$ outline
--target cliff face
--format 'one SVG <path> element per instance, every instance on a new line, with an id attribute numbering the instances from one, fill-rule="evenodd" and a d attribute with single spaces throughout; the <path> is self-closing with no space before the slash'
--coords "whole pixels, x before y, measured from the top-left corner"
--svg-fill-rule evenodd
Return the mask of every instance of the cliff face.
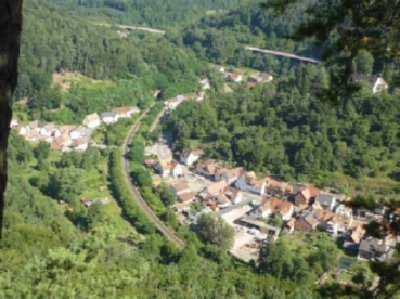
<path id="1" fill-rule="evenodd" d="M 16 85 L 17 73 L 17 63 L 20 47 L 20 36 L 22 25 L 22 0 L 0 0 L 0 237 L 3 219 L 4 197 L 4 193 L 7 182 L 7 147 L 9 132 L 9 128 L 12 115 L 12 94 Z"/>

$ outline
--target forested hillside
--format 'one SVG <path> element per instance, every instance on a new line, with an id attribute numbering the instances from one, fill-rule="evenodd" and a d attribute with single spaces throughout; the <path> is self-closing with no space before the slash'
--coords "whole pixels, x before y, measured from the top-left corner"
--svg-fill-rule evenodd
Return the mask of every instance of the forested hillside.
<path id="1" fill-rule="evenodd" d="M 203 58 L 215 63 L 226 63 L 238 66 L 247 66 L 260 69 L 261 68 L 269 67 L 273 59 L 263 56 L 257 55 L 245 50 L 245 46 L 249 46 L 273 49 L 318 57 L 319 50 L 313 47 L 310 42 L 296 42 L 289 38 L 295 31 L 297 25 L 304 17 L 303 11 L 310 1 L 305 1 L 290 8 L 284 16 L 276 17 L 271 12 L 261 10 L 258 4 L 243 3 L 240 7 L 229 12 L 229 13 L 206 16 L 196 23 L 183 29 L 180 37 L 171 36 L 171 40 L 189 47 L 194 50 L 199 57 Z"/>
<path id="2" fill-rule="evenodd" d="M 239 0 L 170 0 L 166 1 L 162 0 L 149 1 L 143 0 L 52 0 L 52 1 L 80 14 L 90 16 L 94 18 L 110 20 L 111 21 L 136 25 L 144 25 L 163 28 L 170 26 L 174 26 L 178 24 L 191 23 L 207 13 L 211 14 L 216 10 L 221 10 L 232 9 L 238 4 L 244 2 Z"/>
<path id="3" fill-rule="evenodd" d="M 134 79 L 140 87 L 148 90 L 161 89 L 166 95 L 192 91 L 196 86 L 196 76 L 202 73 L 204 68 L 191 52 L 178 48 L 167 41 L 164 37 L 150 34 L 138 35 L 132 35 L 127 38 L 122 38 L 114 31 L 106 27 L 96 26 L 77 16 L 46 1 L 30 0 L 24 4 L 24 19 L 18 87 L 15 94 L 16 100 L 26 97 L 33 109 L 56 108 L 60 105 L 60 94 L 56 87 L 51 87 L 53 73 L 63 71 L 77 71 L 90 78 L 106 80 L 127 79 Z"/>
<path id="4" fill-rule="evenodd" d="M 253 91 L 238 85 L 233 93 L 224 94 L 220 93 L 211 94 L 205 103 L 186 103 L 170 116 L 165 128 L 172 131 L 176 144 L 176 151 L 198 145 L 206 149 L 208 156 L 228 160 L 246 168 L 278 175 L 283 179 L 290 180 L 313 181 L 322 185 L 335 185 L 345 191 L 348 186 L 363 185 L 362 189 L 367 193 L 373 191 L 383 196 L 399 194 L 400 190 L 398 181 L 399 165 L 399 123 L 398 95 L 386 93 L 373 95 L 368 84 L 348 100 L 335 104 L 322 101 L 314 95 L 312 87 L 314 82 L 326 76 L 323 69 L 311 65 L 286 69 L 286 77 L 278 78 L 272 83 L 261 84 Z M 351 183 L 339 175 L 341 172 L 360 181 Z"/>

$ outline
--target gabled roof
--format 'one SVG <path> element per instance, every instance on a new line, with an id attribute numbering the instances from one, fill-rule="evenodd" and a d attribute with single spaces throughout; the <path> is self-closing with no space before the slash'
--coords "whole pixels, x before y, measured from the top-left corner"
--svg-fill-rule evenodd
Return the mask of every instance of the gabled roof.
<path id="1" fill-rule="evenodd" d="M 276 198 L 266 198 L 268 199 L 263 199 L 263 201 L 259 208 L 262 211 L 266 211 L 270 210 L 274 212 L 277 212 L 283 215 L 287 213 L 292 209 L 293 205 L 290 203 L 288 201 Z"/>
<path id="2" fill-rule="evenodd" d="M 227 185 L 225 181 L 220 181 L 218 182 L 212 183 L 206 187 L 206 190 L 208 194 L 213 195 L 218 193 L 223 192 L 224 189 Z"/>

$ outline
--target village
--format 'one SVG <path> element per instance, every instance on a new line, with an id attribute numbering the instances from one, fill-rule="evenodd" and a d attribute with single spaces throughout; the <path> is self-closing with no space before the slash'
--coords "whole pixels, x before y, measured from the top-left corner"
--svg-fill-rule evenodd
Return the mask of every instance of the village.
<path id="1" fill-rule="evenodd" d="M 269 176 L 260 177 L 253 171 L 247 171 L 241 167 L 230 168 L 226 162 L 208 159 L 200 160 L 204 153 L 201 149 L 177 153 L 175 160 L 167 144 L 159 143 L 145 148 L 145 167 L 154 170 L 153 183 L 155 190 L 162 180 L 170 185 L 171 191 L 176 197 L 176 203 L 173 207 L 181 224 L 195 225 L 198 217 L 204 213 L 216 213 L 235 229 L 235 241 L 230 253 L 238 258 L 248 262 L 257 259 L 262 246 L 276 240 L 279 236 L 292 233 L 296 231 L 309 233 L 315 231 L 323 231 L 335 238 L 339 237 L 344 239 L 343 250 L 361 260 L 379 259 L 385 260 L 391 257 L 398 240 L 388 234 L 381 240 L 368 235 L 363 226 L 373 220 L 381 223 L 400 216 L 400 211 L 390 214 L 385 206 L 377 205 L 373 211 L 362 208 L 351 208 L 349 204 L 350 198 L 343 194 L 339 194 L 332 188 L 320 188 L 304 183 L 288 183 Z"/>
<path id="2" fill-rule="evenodd" d="M 91 138 L 94 130 L 103 124 L 108 125 L 115 123 L 120 119 L 125 118 L 130 118 L 135 114 L 140 114 L 140 108 L 133 106 L 131 107 L 118 107 L 109 112 L 102 113 L 99 117 L 99 114 L 95 113 L 88 115 L 84 118 L 81 125 L 56 125 L 52 123 L 43 122 L 37 120 L 31 121 L 26 124 L 19 123 L 18 119 L 12 119 L 11 125 L 11 129 L 23 137 L 28 141 L 34 143 L 41 141 L 46 142 L 50 144 L 51 149 L 63 152 L 70 152 L 74 151 L 79 152 L 85 152 L 92 142 Z"/>
<path id="3" fill-rule="evenodd" d="M 195 226 L 198 217 L 205 213 L 216 213 L 235 229 L 235 242 L 230 251 L 232 255 L 247 262 L 258 261 L 260 250 L 263 246 L 278 239 L 281 235 L 290 234 L 296 231 L 303 232 L 323 231 L 335 238 L 344 238 L 343 250 L 361 260 L 379 259 L 386 260 L 391 256 L 398 241 L 388 233 L 382 240 L 368 235 L 363 226 L 373 220 L 381 223 L 400 216 L 400 211 L 390 214 L 386 207 L 377 205 L 373 211 L 362 208 L 350 208 L 350 198 L 344 194 L 339 194 L 334 188 L 318 188 L 306 183 L 290 183 L 279 180 L 271 176 L 264 176 L 240 167 L 231 167 L 229 163 L 210 159 L 202 160 L 205 152 L 201 149 L 172 154 L 170 147 L 163 140 L 146 148 L 144 166 L 153 171 L 153 186 L 156 190 L 161 181 L 169 184 L 172 192 L 176 197 L 176 203 L 173 208 L 181 225 Z M 11 128 L 30 142 L 43 141 L 49 143 L 52 149 L 67 152 L 75 151 L 84 152 L 91 143 L 91 137 L 94 130 L 103 124 L 108 125 L 115 123 L 122 118 L 130 118 L 141 111 L 138 107 L 119 107 L 101 114 L 94 113 L 85 117 L 80 126 L 57 126 L 52 123 L 32 121 L 27 124 L 21 124 L 14 118 L 11 124 Z M 233 69 L 222 66 L 214 66 L 215 70 L 225 79 L 224 92 L 232 92 L 231 84 L 241 84 L 247 88 L 254 88 L 260 83 L 271 82 L 274 78 L 269 74 L 260 72 L 256 74 L 247 75 L 236 73 Z M 212 87 L 208 77 L 198 81 L 201 88 L 199 92 L 171 97 L 165 101 L 163 110 L 160 115 L 167 115 L 169 111 L 177 109 L 180 104 L 187 100 L 204 101 L 207 91 Z M 378 78 L 368 81 L 374 93 L 387 88 L 387 83 Z M 88 199 L 81 199 L 84 206 L 90 206 L 93 202 Z M 357 82 L 364 79 L 352 78 Z"/>

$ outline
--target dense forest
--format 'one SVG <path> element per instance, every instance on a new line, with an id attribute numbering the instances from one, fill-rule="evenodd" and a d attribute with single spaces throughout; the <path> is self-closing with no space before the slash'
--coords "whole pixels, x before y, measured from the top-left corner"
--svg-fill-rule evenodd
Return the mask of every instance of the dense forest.
<path id="1" fill-rule="evenodd" d="M 172 0 L 167 1 L 159 0 L 152 1 L 140 0 L 51 0 L 82 15 L 87 15 L 95 18 L 106 19 L 118 23 L 118 22 L 126 24 L 141 25 L 164 28 L 168 26 L 174 26 L 178 24 L 191 23 L 207 13 L 212 13 L 218 10 L 224 10 L 232 8 L 243 1 L 237 0 L 204 0 L 200 1 L 182 0 Z"/>
<path id="2" fill-rule="evenodd" d="M 24 5 L 24 26 L 23 31 L 18 85 L 15 95 L 15 99 L 27 98 L 31 109 L 30 114 L 38 116 L 47 109 L 53 109 L 69 103 L 70 112 L 82 115 L 79 111 L 82 102 L 89 102 L 88 96 L 81 98 L 79 103 L 69 99 L 63 99 L 58 87 L 52 84 L 52 73 L 66 71 L 76 71 L 89 78 L 104 80 L 129 79 L 136 82 L 125 86 L 124 93 L 131 93 L 134 98 L 136 89 L 142 90 L 137 94 L 136 101 L 140 100 L 143 90 L 162 89 L 166 97 L 180 92 L 189 92 L 196 89 L 196 76 L 204 73 L 204 66 L 191 52 L 173 45 L 161 36 L 147 34 L 131 35 L 127 38 L 122 38 L 118 36 L 117 32 L 105 27 L 96 26 L 68 11 L 60 8 L 46 1 L 31 0 Z M 77 86 L 70 97 L 76 98 L 86 93 Z M 95 111 L 104 110 L 108 106 L 101 102 L 100 106 L 92 105 Z M 114 101 L 113 105 L 126 104 L 126 98 L 119 101 Z M 105 95 L 99 94 L 106 100 Z"/>

